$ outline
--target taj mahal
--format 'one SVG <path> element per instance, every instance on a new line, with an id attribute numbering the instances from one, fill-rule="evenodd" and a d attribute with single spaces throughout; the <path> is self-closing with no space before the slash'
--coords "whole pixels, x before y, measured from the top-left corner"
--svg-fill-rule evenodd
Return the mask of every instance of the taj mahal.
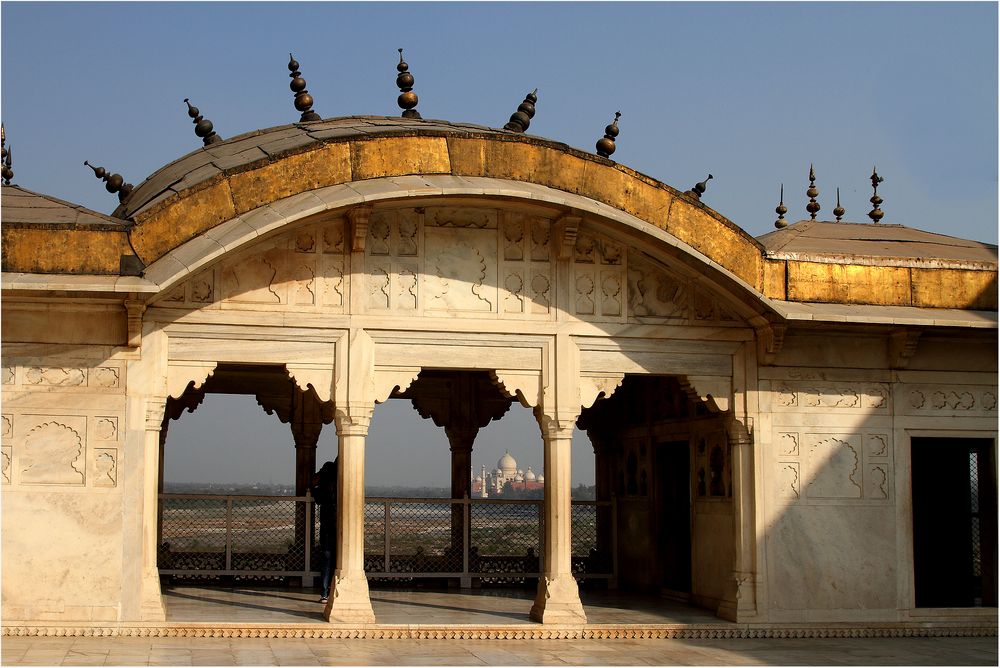
<path id="1" fill-rule="evenodd" d="M 482 498 L 501 495 L 506 485 L 511 484 L 511 489 L 520 490 L 527 490 L 544 489 L 544 475 L 535 473 L 529 465 L 525 471 L 517 467 L 517 462 L 510 454 L 508 450 L 498 461 L 495 469 L 487 471 L 485 464 L 478 476 L 472 469 L 473 479 L 471 489 L 473 495 Z"/>

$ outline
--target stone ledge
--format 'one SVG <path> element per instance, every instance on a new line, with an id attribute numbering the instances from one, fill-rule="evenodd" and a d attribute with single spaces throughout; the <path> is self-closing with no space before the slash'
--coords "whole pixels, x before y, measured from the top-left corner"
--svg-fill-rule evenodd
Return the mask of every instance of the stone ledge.
<path id="1" fill-rule="evenodd" d="M 217 624 L 158 624 L 122 626 L 15 624 L 3 625 L 2 637 L 110 637 L 249 638 L 358 639 L 457 640 L 655 639 L 784 639 L 943 637 L 996 637 L 998 633 L 997 620 L 980 623 L 905 623 L 800 625 L 730 624 L 655 624 L 615 625 L 601 624 L 544 626 L 536 624 L 512 625 L 387 625 L 283 624 L 261 625 Z"/>

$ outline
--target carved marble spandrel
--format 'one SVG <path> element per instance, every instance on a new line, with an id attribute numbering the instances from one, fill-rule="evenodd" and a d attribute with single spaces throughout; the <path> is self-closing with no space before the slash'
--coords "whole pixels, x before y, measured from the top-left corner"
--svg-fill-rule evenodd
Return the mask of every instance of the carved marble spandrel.
<path id="1" fill-rule="evenodd" d="M 86 418 L 77 416 L 35 416 L 33 426 L 29 426 L 19 447 L 19 480 L 23 484 L 71 485 L 84 485 L 86 481 L 85 467 L 86 451 Z M 30 416 L 24 416 L 28 421 Z"/>
<path id="2" fill-rule="evenodd" d="M 423 290 L 426 297 L 425 306 L 426 310 L 469 312 L 495 312 L 497 304 L 497 256 L 496 233 L 492 230 L 426 228 L 425 233 L 425 269 L 427 276 Z"/>

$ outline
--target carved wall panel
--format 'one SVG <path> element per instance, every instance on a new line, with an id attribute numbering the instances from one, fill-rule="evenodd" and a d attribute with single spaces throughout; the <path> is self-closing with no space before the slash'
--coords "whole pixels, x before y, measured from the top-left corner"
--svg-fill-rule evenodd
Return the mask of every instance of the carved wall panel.
<path id="1" fill-rule="evenodd" d="M 10 369 L 11 384 L 28 391 L 59 392 L 64 391 L 76 393 L 94 391 L 121 394 L 125 388 L 125 368 L 123 362 L 110 361 L 96 366 L 91 366 L 92 362 L 69 362 L 59 365 L 11 364 L 5 368 Z"/>
<path id="2" fill-rule="evenodd" d="M 3 445 L 5 446 L 0 447 L 0 478 L 4 484 L 11 484 L 12 449 L 11 446 Z"/>
<path id="3" fill-rule="evenodd" d="M 875 414 L 888 414 L 889 385 L 878 383 L 845 383 L 788 381 L 776 382 L 772 390 L 772 406 L 775 411 L 791 411 L 802 412 L 837 410 Z"/>
<path id="4" fill-rule="evenodd" d="M 615 241 L 582 230 L 577 235 L 573 254 L 572 295 L 572 304 L 575 314 L 585 319 L 623 321 L 628 302 L 625 260 L 625 248 Z"/>
<path id="5" fill-rule="evenodd" d="M 32 416 L 33 420 L 21 442 L 18 454 L 19 480 L 24 484 L 84 485 L 86 480 L 84 463 L 86 459 L 86 418 L 78 416 Z"/>
<path id="6" fill-rule="evenodd" d="M 628 258 L 628 315 L 633 318 L 646 319 L 672 319 L 682 321 L 688 320 L 691 299 L 691 289 L 681 278 L 670 273 L 665 269 L 638 252 L 630 252 Z"/>
<path id="7" fill-rule="evenodd" d="M 552 224 L 549 220 L 535 216 L 504 212 L 499 215 L 500 239 L 501 312 L 505 314 L 519 314 L 549 317 L 554 299 L 552 268 L 551 261 L 554 253 L 551 242 Z"/>
<path id="8" fill-rule="evenodd" d="M 773 467 L 775 473 L 774 492 L 780 499 L 808 503 L 811 499 L 820 502 L 860 500 L 889 503 L 892 497 L 892 443 L 890 434 L 866 431 L 851 434 L 804 431 L 789 431 L 787 427 L 775 429 Z"/>
<path id="9" fill-rule="evenodd" d="M 99 487 L 116 487 L 118 474 L 118 448 L 94 448 L 93 472 L 92 475 L 93 485 Z"/>
<path id="10" fill-rule="evenodd" d="M 908 385 L 904 393 L 903 412 L 912 415 L 933 415 L 937 416 L 954 415 L 995 416 L 997 412 L 997 391 L 995 387 L 989 387 L 966 385 Z"/>
<path id="11" fill-rule="evenodd" d="M 493 312 L 497 307 L 497 255 L 495 230 L 475 228 L 428 227 L 425 231 L 426 310 Z"/>
<path id="12" fill-rule="evenodd" d="M 366 268 L 365 305 L 372 312 L 395 310 L 414 312 L 422 307 L 420 295 L 422 281 L 422 270 L 419 256 L 423 245 L 422 222 L 424 215 L 418 210 L 375 211 L 370 216 L 366 246 Z"/>

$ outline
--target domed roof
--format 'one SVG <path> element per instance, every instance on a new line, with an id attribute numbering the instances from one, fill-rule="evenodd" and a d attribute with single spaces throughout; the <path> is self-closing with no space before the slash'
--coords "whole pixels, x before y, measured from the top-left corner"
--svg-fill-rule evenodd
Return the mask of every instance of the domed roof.
<path id="1" fill-rule="evenodd" d="M 530 466 L 529 466 L 527 470 L 524 475 L 524 480 L 527 481 L 532 482 L 536 481 L 537 477 Z"/>
<path id="2" fill-rule="evenodd" d="M 535 481 L 541 483 L 544 482 L 544 477 L 542 474 L 538 474 Z"/>
<path id="3" fill-rule="evenodd" d="M 502 471 L 506 476 L 513 476 L 517 471 L 517 464 L 515 459 L 510 455 L 509 451 L 505 451 L 505 454 L 498 460 L 497 465 L 498 470 Z"/>
<path id="4" fill-rule="evenodd" d="M 514 480 L 516 482 L 524 482 L 524 476 L 520 471 L 515 475 Z"/>

